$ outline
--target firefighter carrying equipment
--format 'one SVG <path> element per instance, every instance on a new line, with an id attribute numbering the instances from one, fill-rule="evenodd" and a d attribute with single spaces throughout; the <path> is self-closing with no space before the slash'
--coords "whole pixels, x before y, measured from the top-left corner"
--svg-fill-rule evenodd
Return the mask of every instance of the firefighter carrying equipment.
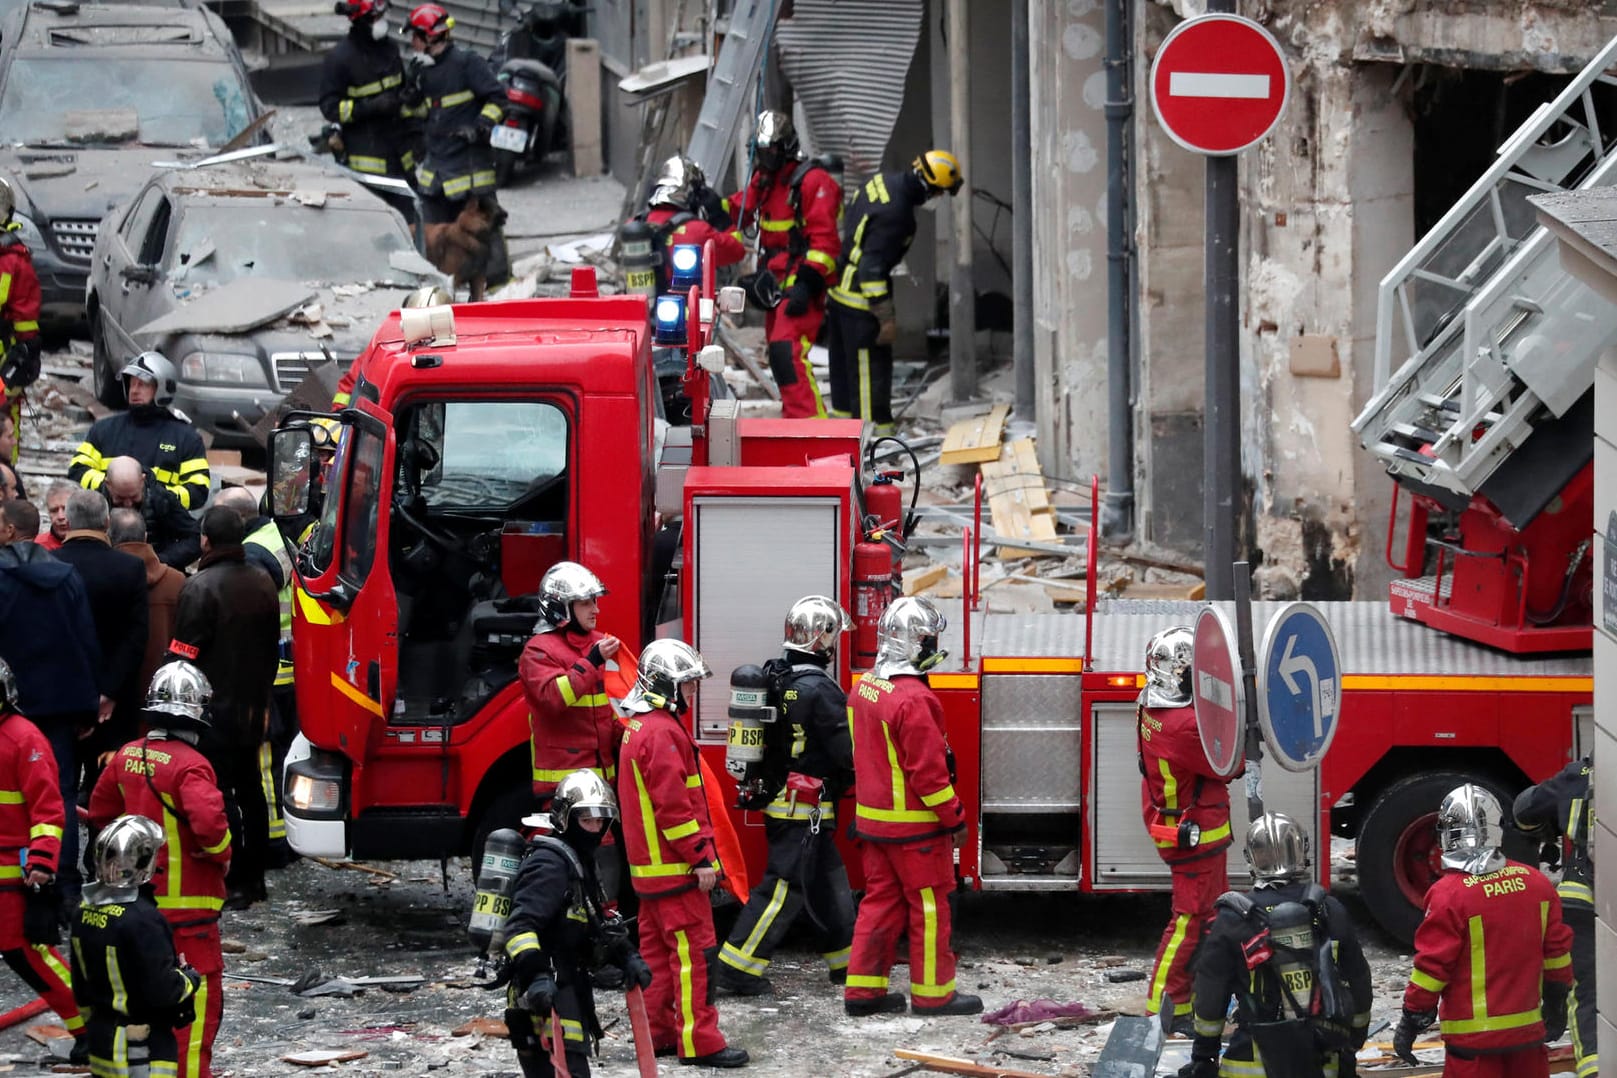
<path id="1" fill-rule="evenodd" d="M 1196 965 L 1192 1060 L 1204 1073 L 1281 1078 L 1352 1074 L 1352 1058 L 1367 1036 L 1372 995 L 1371 973 L 1346 910 L 1315 882 L 1304 879 L 1256 888 L 1250 895 L 1230 891 L 1217 899 L 1215 922 L 1202 944 Z M 1218 1068 L 1220 1044 L 1230 997 L 1235 997 L 1237 1030 Z"/>
<path id="2" fill-rule="evenodd" d="M 1505 858 L 1501 848 L 1503 837 L 1503 811 L 1497 798 L 1483 787 L 1468 783 L 1451 791 L 1444 799 L 1438 811 L 1437 830 L 1443 866 L 1477 876 L 1503 868 Z"/>
<path id="3" fill-rule="evenodd" d="M 405 67 L 394 42 L 375 33 L 380 28 L 385 33 L 386 0 L 338 0 L 339 14 L 346 14 L 351 21 L 347 36 L 336 43 L 323 59 L 318 104 L 324 119 L 341 126 L 342 160 L 349 168 L 364 174 L 405 178 L 416 164 L 415 139 L 423 112 L 406 109 L 403 97 Z"/>
<path id="4" fill-rule="evenodd" d="M 1187 626 L 1175 626 L 1157 633 L 1148 643 L 1145 658 L 1146 686 L 1144 704 L 1148 707 L 1178 708 L 1190 705 L 1192 701 L 1190 683 L 1194 633 Z"/>
<path id="5" fill-rule="evenodd" d="M 205 505 L 210 494 L 211 474 L 204 443 L 193 425 L 162 404 L 153 402 L 96 421 L 77 448 L 68 468 L 68 478 L 90 489 L 100 489 L 105 480 L 110 461 L 121 456 L 134 457 L 153 478 L 176 497 L 183 508 L 196 511 Z M 141 360 L 156 354 L 148 352 Z"/>

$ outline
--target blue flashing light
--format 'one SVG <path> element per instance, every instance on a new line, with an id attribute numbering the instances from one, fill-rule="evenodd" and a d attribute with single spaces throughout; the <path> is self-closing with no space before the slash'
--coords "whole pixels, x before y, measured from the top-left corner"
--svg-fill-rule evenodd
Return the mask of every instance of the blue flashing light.
<path id="1" fill-rule="evenodd" d="M 702 282 L 702 248 L 696 245 L 683 244 L 673 246 L 670 255 L 670 289 L 683 293 L 692 287 L 700 287 Z"/>
<path id="2" fill-rule="evenodd" d="M 675 346 L 687 343 L 686 313 L 686 297 L 666 293 L 655 301 L 653 312 L 653 337 L 656 344 L 668 346 Z"/>

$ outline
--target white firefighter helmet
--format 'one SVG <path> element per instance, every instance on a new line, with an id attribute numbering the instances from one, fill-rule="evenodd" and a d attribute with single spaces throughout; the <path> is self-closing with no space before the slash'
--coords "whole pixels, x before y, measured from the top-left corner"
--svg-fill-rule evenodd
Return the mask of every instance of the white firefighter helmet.
<path id="1" fill-rule="evenodd" d="M 833 651 L 841 635 L 853 629 L 854 623 L 844 608 L 833 599 L 822 595 L 810 595 L 795 601 L 785 617 L 783 649 L 816 654 Z"/>
<path id="2" fill-rule="evenodd" d="M 213 695 L 210 681 L 201 669 L 188 661 L 176 660 L 163 664 L 154 673 L 146 695 L 146 709 L 185 720 L 187 725 L 208 727 L 207 711 Z"/>
<path id="3" fill-rule="evenodd" d="M 567 774 L 558 784 L 553 794 L 549 810 L 555 829 L 559 832 L 566 832 L 577 818 L 605 819 L 608 823 L 617 819 L 619 810 L 612 788 L 598 773 L 589 769 L 578 769 Z"/>
<path id="4" fill-rule="evenodd" d="M 648 203 L 652 207 L 667 205 L 683 210 L 690 210 L 693 191 L 705 183 L 704 173 L 695 162 L 680 154 L 676 154 L 665 161 L 653 187 Z"/>
<path id="5" fill-rule="evenodd" d="M 1308 834 L 1295 819 L 1285 813 L 1271 812 L 1262 815 L 1250 825 L 1247 832 L 1244 852 L 1254 882 L 1259 886 L 1307 880 L 1311 866 Z"/>
<path id="6" fill-rule="evenodd" d="M 941 661 L 946 653 L 938 649 L 938 638 L 947 624 L 946 619 L 927 598 L 916 596 L 905 596 L 896 600 L 888 606 L 879 619 L 877 629 L 877 657 L 873 672 L 876 677 L 885 679 L 900 675 L 920 675 Z"/>
<path id="7" fill-rule="evenodd" d="M 541 620 L 535 631 L 541 632 L 566 627 L 573 619 L 573 606 L 575 602 L 607 595 L 607 590 L 596 575 L 577 562 L 564 561 L 554 564 L 542 577 L 538 591 Z"/>
<path id="8" fill-rule="evenodd" d="M 120 378 L 126 380 L 133 376 L 152 383 L 157 387 L 154 402 L 158 407 L 168 407 L 173 403 L 177 389 L 177 374 L 173 365 L 162 353 L 155 351 L 145 351 L 129 360 L 120 372 Z"/>
<path id="9" fill-rule="evenodd" d="M 1451 791 L 1443 800 L 1438 811 L 1437 830 L 1444 867 L 1479 875 L 1504 867 L 1505 859 L 1500 847 L 1503 840 L 1503 811 L 1499 801 L 1491 792 L 1478 785 L 1467 783 Z"/>
<path id="10" fill-rule="evenodd" d="M 1174 626 L 1155 634 L 1147 644 L 1145 659 L 1146 684 L 1144 704 L 1149 707 L 1183 707 L 1191 704 L 1190 675 L 1194 642 L 1194 632 L 1187 626 Z"/>
<path id="11" fill-rule="evenodd" d="M 679 687 L 687 683 L 711 677 L 712 670 L 696 649 L 679 639 L 665 638 L 652 641 L 639 656 L 637 681 L 623 701 L 623 707 L 633 712 L 644 713 L 659 709 L 677 712 L 682 709 Z"/>
<path id="12" fill-rule="evenodd" d="M 155 871 L 158 853 L 164 848 L 165 838 L 162 828 L 149 818 L 139 815 L 123 815 L 116 819 L 98 834 L 93 851 L 93 860 L 97 878 L 104 887 L 117 891 L 133 892 L 150 880 Z"/>

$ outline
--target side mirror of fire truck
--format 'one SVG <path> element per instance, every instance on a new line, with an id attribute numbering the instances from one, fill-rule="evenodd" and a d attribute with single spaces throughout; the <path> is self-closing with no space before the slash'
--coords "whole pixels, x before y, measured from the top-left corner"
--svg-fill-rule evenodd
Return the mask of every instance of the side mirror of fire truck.
<path id="1" fill-rule="evenodd" d="M 273 432 L 270 440 L 270 471 L 269 482 L 272 512 L 275 517 L 294 517 L 308 512 L 314 456 L 312 428 L 305 424 L 279 429 Z"/>

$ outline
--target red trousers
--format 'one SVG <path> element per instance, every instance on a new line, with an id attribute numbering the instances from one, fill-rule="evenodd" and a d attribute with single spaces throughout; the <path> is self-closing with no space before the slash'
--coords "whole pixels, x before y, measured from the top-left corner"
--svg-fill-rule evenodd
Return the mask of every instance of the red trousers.
<path id="1" fill-rule="evenodd" d="M 1446 1054 L 1443 1073 L 1446 1078 L 1549 1078 L 1548 1049 L 1542 1045 L 1534 1045 L 1512 1053 L 1481 1055 L 1471 1058 L 1460 1058 L 1451 1052 Z"/>
<path id="2" fill-rule="evenodd" d="M 886 995 L 898 939 L 908 928 L 912 1010 L 921 1011 L 948 1003 L 955 995 L 956 954 L 950 949 L 951 913 L 947 898 L 954 887 L 953 846 L 949 836 L 936 836 L 915 843 L 863 843 L 862 857 L 867 888 L 858 909 L 845 989 L 845 1000 L 878 999 Z"/>
<path id="3" fill-rule="evenodd" d="M 37 994 L 41 997 L 62 1020 L 63 1027 L 76 1037 L 84 1035 L 84 1022 L 78 1010 L 71 988 L 70 964 L 53 948 L 28 943 L 23 933 L 25 902 L 24 893 L 17 888 L 0 889 L 0 958 Z"/>
<path id="4" fill-rule="evenodd" d="M 639 930 L 640 952 L 654 974 L 651 985 L 644 990 L 653 1043 L 659 1047 L 674 1046 L 682 1059 L 703 1056 L 722 1050 L 727 1044 L 718 1027 L 718 1014 L 713 1002 L 708 962 L 718 952 L 709 896 L 694 888 L 677 894 L 665 896 L 640 895 Z"/>
<path id="5" fill-rule="evenodd" d="M 222 975 L 223 967 L 219 924 L 215 922 L 174 927 L 175 946 L 180 958 L 204 977 L 195 994 L 196 1023 L 175 1032 L 178 1043 L 178 1078 L 211 1078 L 212 1049 L 221 1024 L 223 1004 Z M 172 911 L 175 920 L 184 921 L 195 917 L 191 911 Z"/>
<path id="6" fill-rule="evenodd" d="M 825 300 L 823 296 L 814 301 L 803 315 L 793 317 L 786 314 L 787 302 L 783 301 L 766 315 L 767 359 L 781 394 L 783 418 L 824 418 L 827 412 L 809 362 L 809 350 L 817 338 L 825 316 Z"/>
<path id="7" fill-rule="evenodd" d="M 1215 900 L 1228 889 L 1226 859 L 1221 851 L 1195 861 L 1172 865 L 1172 917 L 1161 938 L 1148 991 L 1148 1014 L 1160 1014 L 1164 995 L 1171 997 L 1175 1016 L 1191 1016 L 1193 979 L 1191 965 L 1195 950 L 1215 913 Z"/>

